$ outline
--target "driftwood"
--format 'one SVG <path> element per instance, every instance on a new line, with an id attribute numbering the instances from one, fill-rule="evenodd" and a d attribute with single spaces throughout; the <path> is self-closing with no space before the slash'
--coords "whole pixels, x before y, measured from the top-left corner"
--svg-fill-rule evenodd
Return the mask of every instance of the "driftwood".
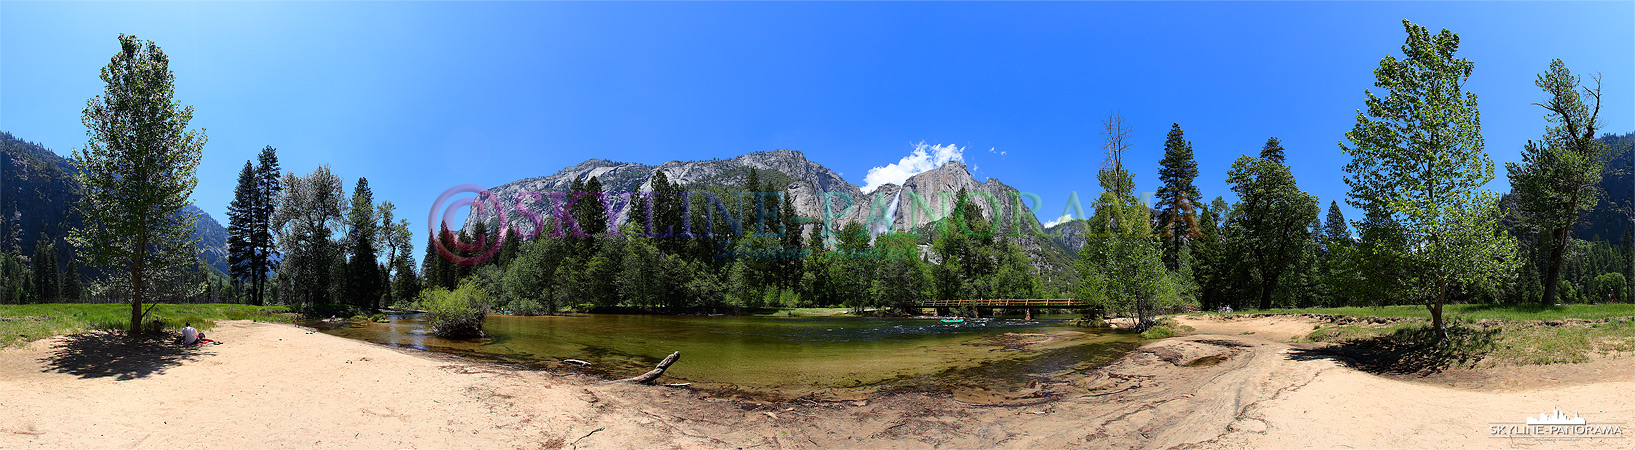
<path id="1" fill-rule="evenodd" d="M 679 358 L 679 350 L 664 358 L 653 370 L 638 376 L 614 381 L 615 382 L 625 382 L 641 384 L 654 384 L 654 380 L 661 376 L 669 366 L 676 362 Z"/>

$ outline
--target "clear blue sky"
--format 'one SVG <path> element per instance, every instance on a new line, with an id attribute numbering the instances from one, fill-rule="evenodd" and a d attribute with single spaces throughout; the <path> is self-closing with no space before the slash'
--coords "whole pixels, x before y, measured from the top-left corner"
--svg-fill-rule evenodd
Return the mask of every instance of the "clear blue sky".
<path id="1" fill-rule="evenodd" d="M 1635 130 L 1635 3 L 1627 2 L 1376 3 L 1284 2 L 1263 3 L 1095 2 L 1071 3 L 305 3 L 0 3 L 0 128 L 66 155 L 86 142 L 79 114 L 87 99 L 102 92 L 97 70 L 117 51 L 120 32 L 155 41 L 171 56 L 180 102 L 197 107 L 193 126 L 209 130 L 195 203 L 222 221 L 241 165 L 267 144 L 278 148 L 284 169 L 304 173 L 327 162 L 348 184 L 367 176 L 377 197 L 397 203 L 423 243 L 427 208 L 445 188 L 465 182 L 488 186 L 550 173 L 591 157 L 644 163 L 713 158 L 781 148 L 799 150 L 860 186 L 870 169 L 898 162 L 918 143 L 960 146 L 978 178 L 992 177 L 1042 197 L 1041 221 L 1060 216 L 1070 191 L 1095 195 L 1094 170 L 1101 164 L 1099 121 L 1120 110 L 1133 128 L 1133 153 L 1126 158 L 1142 191 L 1156 190 L 1156 165 L 1171 121 L 1180 123 L 1197 152 L 1202 193 L 1232 199 L 1224 174 L 1236 156 L 1255 153 L 1269 136 L 1281 137 L 1299 184 L 1327 204 L 1346 195 L 1340 169 L 1347 160 L 1337 147 L 1373 81 L 1372 71 L 1383 56 L 1400 52 L 1403 18 L 1462 36 L 1461 55 L 1476 62 L 1468 88 L 1479 95 L 1487 151 L 1500 166 L 1492 190 L 1509 191 L 1502 166 L 1546 126 L 1533 79 L 1555 57 L 1579 74 L 1603 74 L 1607 132 Z"/>

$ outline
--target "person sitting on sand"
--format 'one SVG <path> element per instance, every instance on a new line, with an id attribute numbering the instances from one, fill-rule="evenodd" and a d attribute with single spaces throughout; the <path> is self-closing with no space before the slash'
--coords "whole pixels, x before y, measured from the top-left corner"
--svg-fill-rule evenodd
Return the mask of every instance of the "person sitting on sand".
<path id="1" fill-rule="evenodd" d="M 182 332 L 183 336 L 182 341 L 183 346 L 193 345 L 199 342 L 204 336 L 191 326 L 190 322 L 186 323 Z"/>

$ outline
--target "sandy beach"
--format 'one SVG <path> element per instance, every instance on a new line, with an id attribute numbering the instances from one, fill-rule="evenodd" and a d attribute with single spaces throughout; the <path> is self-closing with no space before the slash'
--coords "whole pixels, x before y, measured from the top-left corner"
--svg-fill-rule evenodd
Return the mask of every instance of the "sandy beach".
<path id="1" fill-rule="evenodd" d="M 1287 343 L 1287 337 L 1311 330 L 1313 322 L 1293 316 L 1226 320 L 1183 317 L 1195 333 L 1150 344 L 1103 368 L 976 400 L 937 393 L 898 393 L 862 401 L 762 403 L 718 399 L 685 388 L 610 384 L 581 375 L 524 370 L 432 353 L 398 349 L 316 333 L 292 325 L 224 321 L 208 333 L 225 344 L 191 348 L 129 343 L 117 335 L 92 333 L 41 340 L 0 354 L 0 448 L 360 448 L 1087 448 L 1630 448 L 1635 432 L 1625 430 L 1621 439 L 1539 440 L 1529 437 L 1493 437 L 1490 427 L 1561 409 L 1589 420 L 1635 426 L 1635 365 L 1630 359 L 1604 359 L 1582 364 L 1527 367 L 1459 378 L 1398 379 L 1356 371 L 1306 344 Z"/>

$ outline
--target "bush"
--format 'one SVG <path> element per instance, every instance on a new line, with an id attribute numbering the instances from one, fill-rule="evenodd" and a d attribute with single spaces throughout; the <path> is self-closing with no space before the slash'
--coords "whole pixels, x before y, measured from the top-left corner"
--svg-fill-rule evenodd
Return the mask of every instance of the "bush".
<path id="1" fill-rule="evenodd" d="M 484 337 L 482 323 L 489 307 L 487 293 L 478 287 L 475 281 L 469 278 L 461 281 L 454 291 L 438 288 L 434 288 L 423 291 L 418 300 L 421 306 L 426 312 L 426 316 L 432 327 L 432 334 L 445 337 Z"/>
<path id="2" fill-rule="evenodd" d="M 1590 303 L 1614 302 L 1628 301 L 1627 294 L 1627 284 L 1626 279 L 1623 274 L 1614 272 L 1603 274 L 1595 278 L 1595 297 L 1591 299 Z"/>
<path id="3" fill-rule="evenodd" d="M 537 299 L 529 298 L 521 298 L 510 302 L 507 309 L 511 314 L 524 316 L 547 315 L 553 312 Z"/>
<path id="4" fill-rule="evenodd" d="M 1170 337 L 1174 335 L 1174 333 L 1169 327 L 1160 325 L 1152 327 L 1141 333 L 1142 338 L 1147 339 L 1162 339 Z"/>

